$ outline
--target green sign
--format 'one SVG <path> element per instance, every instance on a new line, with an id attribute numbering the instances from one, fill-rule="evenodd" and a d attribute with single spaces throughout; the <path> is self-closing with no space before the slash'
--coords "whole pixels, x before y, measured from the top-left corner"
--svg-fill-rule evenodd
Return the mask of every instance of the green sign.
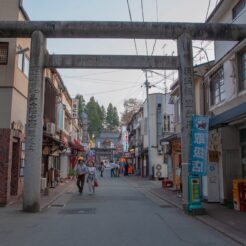
<path id="1" fill-rule="evenodd" d="M 189 176 L 189 210 L 200 208 L 203 206 L 201 206 L 200 195 L 200 178 L 197 176 Z"/>

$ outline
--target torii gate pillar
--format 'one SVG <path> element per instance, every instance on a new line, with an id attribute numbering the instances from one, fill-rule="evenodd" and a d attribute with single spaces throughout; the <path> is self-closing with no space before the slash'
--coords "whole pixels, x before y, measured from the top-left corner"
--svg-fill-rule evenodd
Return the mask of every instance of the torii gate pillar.
<path id="1" fill-rule="evenodd" d="M 44 99 L 44 79 L 43 75 L 44 69 L 44 64 L 46 48 L 46 40 L 42 32 L 38 31 L 34 31 L 31 38 L 31 54 L 30 61 L 29 80 L 27 113 L 26 134 L 25 165 L 25 169 L 24 173 L 25 177 L 24 182 L 23 205 L 23 211 L 28 212 L 40 212 L 40 180 L 41 174 L 42 152 L 43 121 Z"/>
<path id="2" fill-rule="evenodd" d="M 188 212 L 188 174 L 189 176 L 188 166 L 190 150 L 191 134 L 191 127 L 192 115 L 195 114 L 193 80 L 193 63 L 192 40 L 188 33 L 184 33 L 177 39 L 178 54 L 180 66 L 179 71 L 179 80 L 181 103 L 181 135 L 182 169 L 182 201 L 184 210 Z"/>

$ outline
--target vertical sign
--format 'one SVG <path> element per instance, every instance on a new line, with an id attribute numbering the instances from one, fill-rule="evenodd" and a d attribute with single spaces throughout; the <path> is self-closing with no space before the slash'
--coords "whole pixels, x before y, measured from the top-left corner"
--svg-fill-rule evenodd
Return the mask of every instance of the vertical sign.
<path id="1" fill-rule="evenodd" d="M 208 133 L 209 119 L 207 116 L 203 116 L 193 115 L 192 118 L 192 134 L 191 143 L 190 160 L 189 171 L 190 175 L 196 175 L 203 176 L 207 175 L 207 163 L 208 141 Z"/>
<path id="2" fill-rule="evenodd" d="M 73 119 L 77 119 L 78 117 L 78 99 L 72 99 L 72 117 Z"/>

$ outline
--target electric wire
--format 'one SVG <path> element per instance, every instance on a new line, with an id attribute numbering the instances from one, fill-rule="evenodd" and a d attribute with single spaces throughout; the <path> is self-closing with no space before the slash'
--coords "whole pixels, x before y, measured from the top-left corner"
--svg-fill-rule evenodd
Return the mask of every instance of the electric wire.
<path id="1" fill-rule="evenodd" d="M 135 88 L 131 86 L 129 87 L 124 87 L 117 89 L 113 90 L 109 90 L 97 92 L 89 93 L 85 93 L 82 95 L 88 96 L 93 95 L 97 95 L 109 93 L 120 91 L 125 90 L 132 88 Z M 140 84 L 136 85 L 139 86 L 139 85 Z"/>
<path id="2" fill-rule="evenodd" d="M 206 14 L 205 21 L 206 23 L 208 16 L 208 15 L 211 3 L 211 0 L 209 0 Z"/>
<path id="3" fill-rule="evenodd" d="M 157 22 L 159 22 L 159 15 L 158 12 L 159 14 L 158 5 L 158 0 L 156 0 L 156 10 Z M 153 56 L 157 41 L 157 39 L 155 39 L 152 49 L 151 56 Z"/>
<path id="4" fill-rule="evenodd" d="M 130 7 L 129 0 L 127 0 L 128 11 L 129 13 L 130 21 L 133 22 L 132 17 L 131 11 Z M 134 43 L 136 54 L 137 55 L 138 55 L 138 51 L 135 37 L 134 39 Z"/>
<path id="5" fill-rule="evenodd" d="M 141 4 L 142 16 L 143 22 L 145 22 L 144 15 L 144 9 L 143 4 L 143 0 L 141 0 Z M 146 54 L 148 57 L 148 46 L 146 38 L 145 41 Z"/>

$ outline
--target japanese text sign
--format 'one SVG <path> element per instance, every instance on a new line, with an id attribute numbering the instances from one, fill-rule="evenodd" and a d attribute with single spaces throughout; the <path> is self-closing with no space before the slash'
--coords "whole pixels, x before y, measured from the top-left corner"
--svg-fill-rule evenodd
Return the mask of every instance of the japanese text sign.
<path id="1" fill-rule="evenodd" d="M 73 99 L 72 102 L 72 118 L 76 119 L 77 117 L 78 119 L 78 99 Z"/>
<path id="2" fill-rule="evenodd" d="M 190 160 L 189 171 L 191 175 L 196 175 L 205 176 L 207 173 L 207 163 L 208 141 L 208 133 L 209 119 L 207 116 L 203 116 L 193 115 L 192 118 L 192 132 L 191 143 Z"/>

